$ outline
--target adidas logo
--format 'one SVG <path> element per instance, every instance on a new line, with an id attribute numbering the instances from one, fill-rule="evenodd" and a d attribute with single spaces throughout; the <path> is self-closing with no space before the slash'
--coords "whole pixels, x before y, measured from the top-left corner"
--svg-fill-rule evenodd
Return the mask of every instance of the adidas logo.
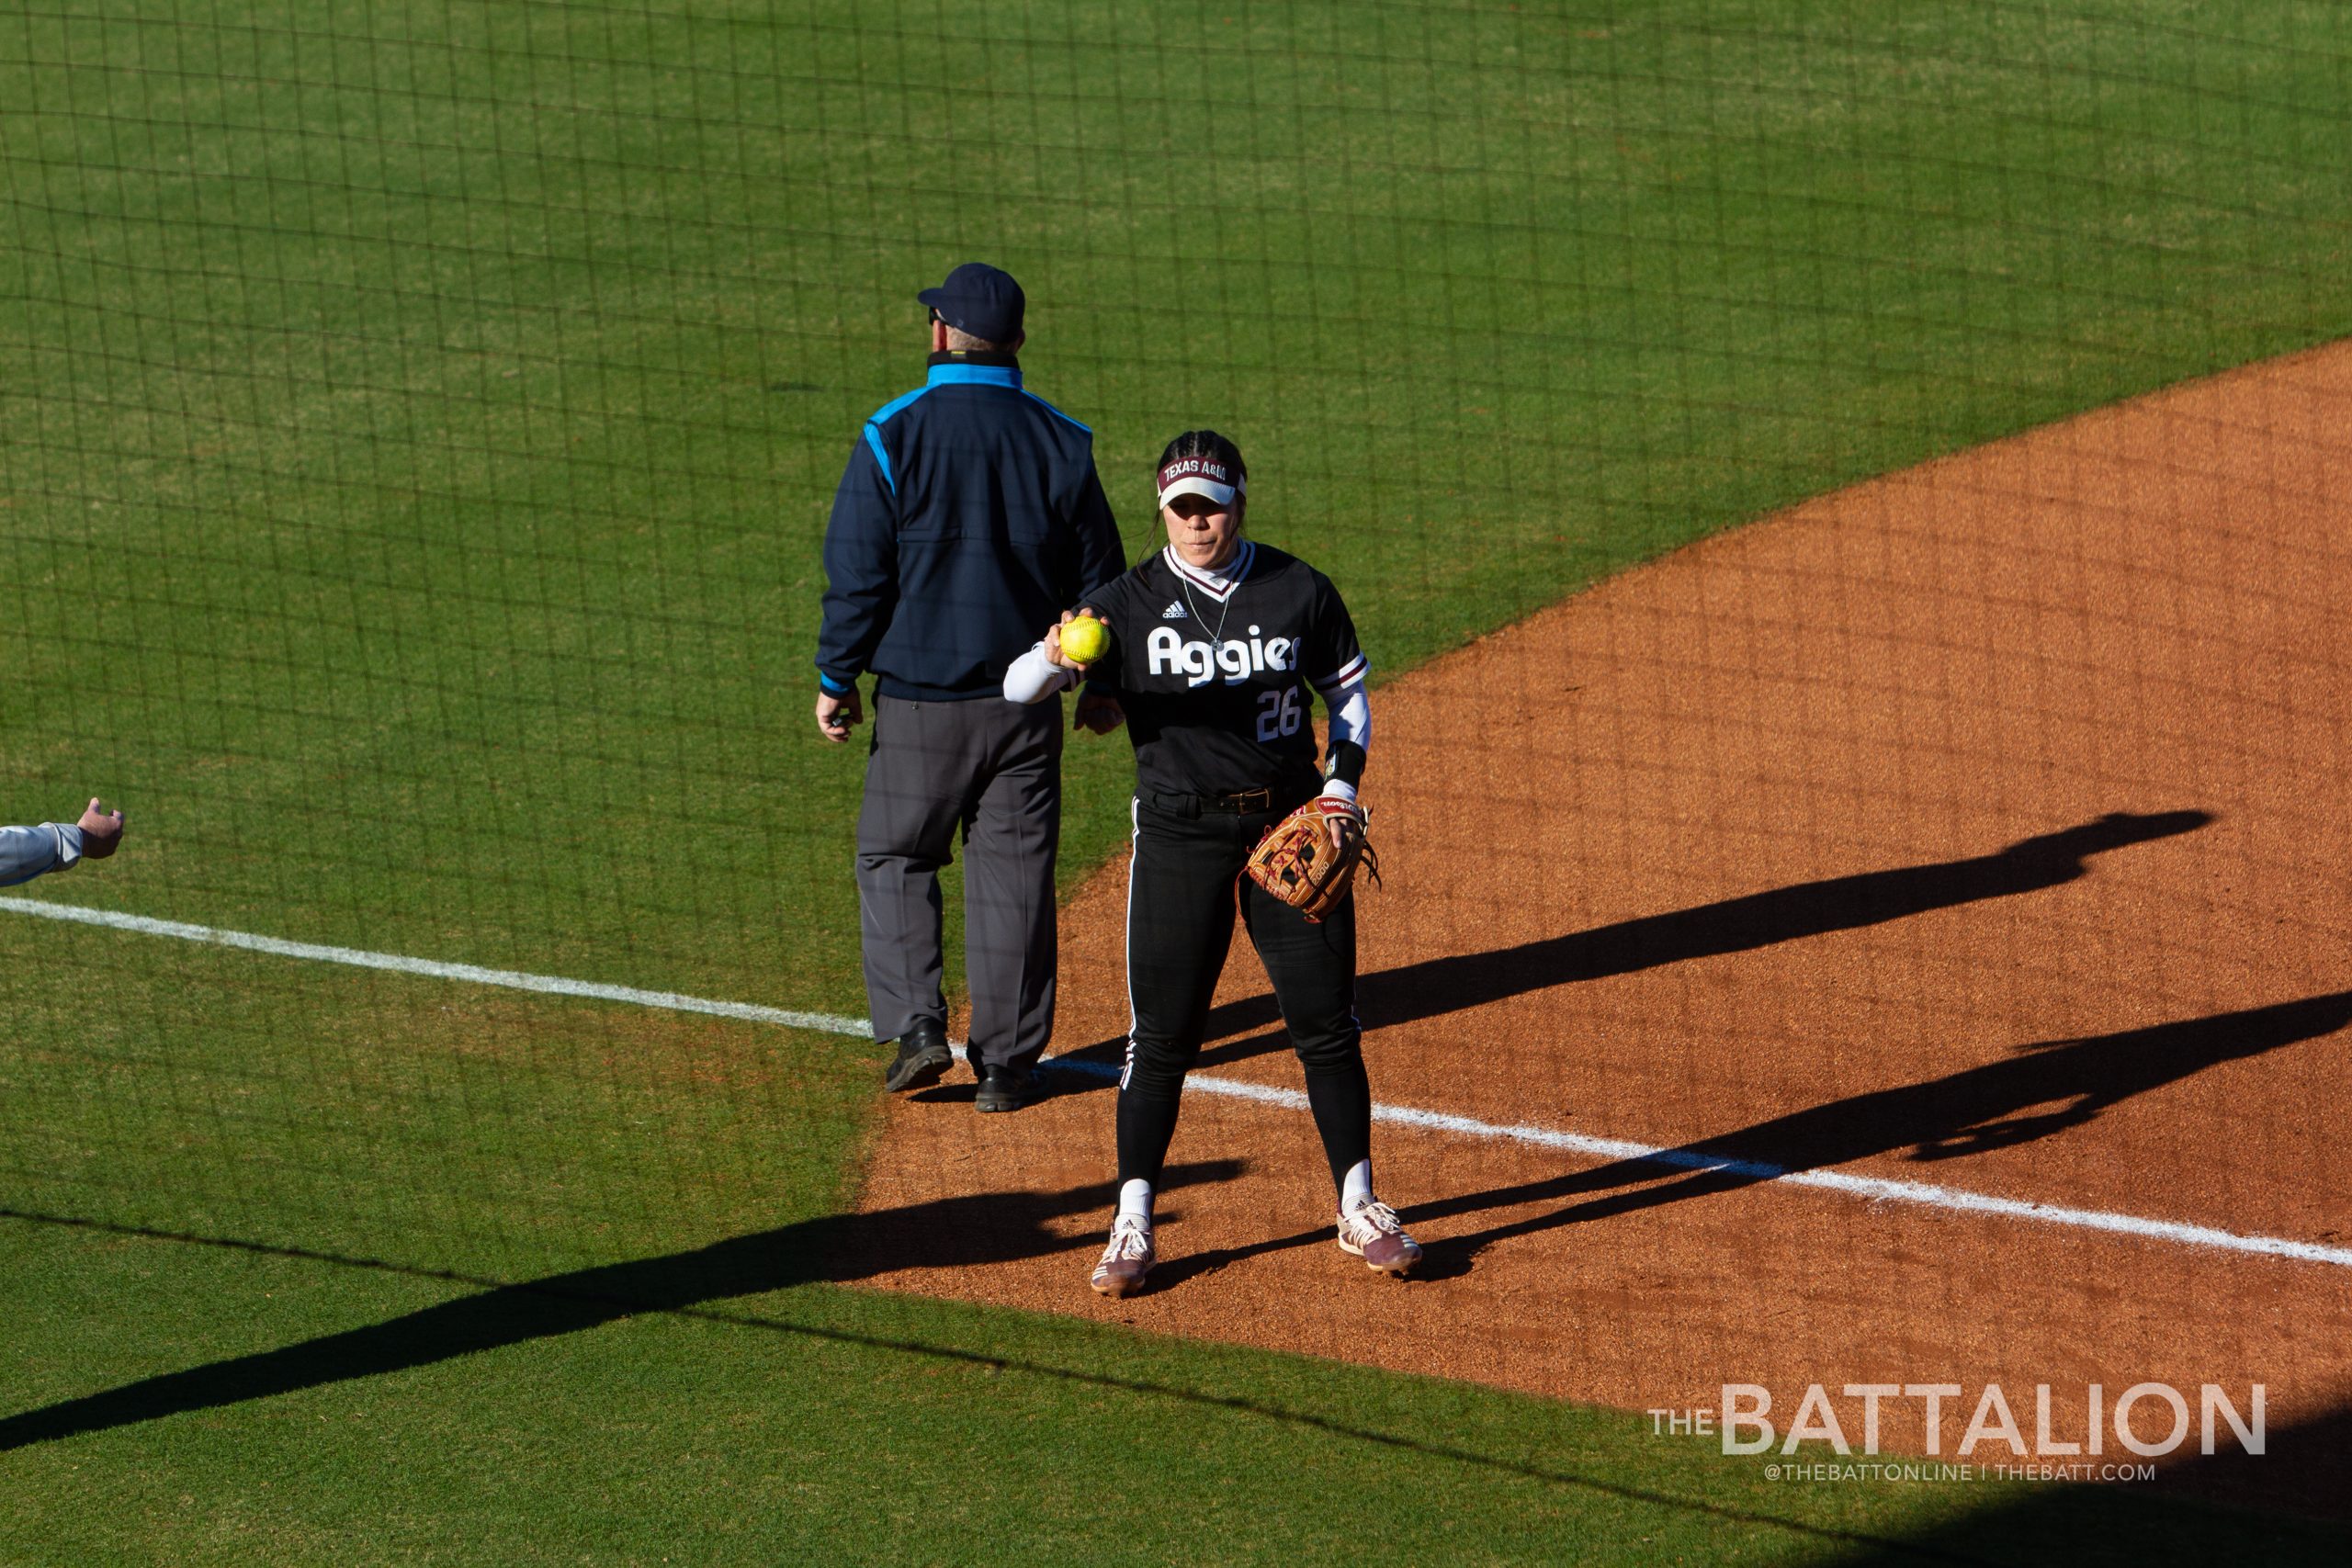
<path id="1" fill-rule="evenodd" d="M 1161 619 L 1168 620 L 1184 618 L 1187 613 L 1183 604 L 1172 601 L 1162 613 Z"/>

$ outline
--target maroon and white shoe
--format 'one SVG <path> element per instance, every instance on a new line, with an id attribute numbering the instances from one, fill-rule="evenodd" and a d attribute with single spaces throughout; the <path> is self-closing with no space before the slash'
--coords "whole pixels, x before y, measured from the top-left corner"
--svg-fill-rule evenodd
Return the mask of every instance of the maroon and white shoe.
<path id="1" fill-rule="evenodd" d="M 1366 1199 L 1340 1214 L 1338 1223 L 1338 1244 L 1344 1252 L 1362 1258 L 1370 1269 L 1392 1275 L 1403 1275 L 1422 1259 L 1422 1247 L 1404 1230 L 1396 1212 L 1375 1199 Z"/>
<path id="2" fill-rule="evenodd" d="M 1091 1273 L 1091 1285 L 1095 1292 L 1107 1297 L 1121 1298 L 1139 1292 L 1155 1260 L 1152 1228 L 1147 1222 L 1126 1214 L 1116 1216 L 1106 1249 Z"/>

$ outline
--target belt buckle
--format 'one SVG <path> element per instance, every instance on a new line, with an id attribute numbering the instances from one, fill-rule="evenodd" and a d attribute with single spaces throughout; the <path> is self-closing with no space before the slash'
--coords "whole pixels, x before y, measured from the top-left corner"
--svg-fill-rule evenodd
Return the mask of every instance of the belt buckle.
<path id="1" fill-rule="evenodd" d="M 1261 788 L 1252 790 L 1233 793 L 1226 797 L 1227 803 L 1235 813 L 1244 815 L 1271 809 L 1272 793 L 1270 789 Z"/>

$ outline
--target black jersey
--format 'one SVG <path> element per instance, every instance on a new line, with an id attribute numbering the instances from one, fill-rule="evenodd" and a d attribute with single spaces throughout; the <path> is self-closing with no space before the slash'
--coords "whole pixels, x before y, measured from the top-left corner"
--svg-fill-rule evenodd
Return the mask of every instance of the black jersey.
<path id="1" fill-rule="evenodd" d="M 1303 797 L 1317 788 L 1317 756 L 1309 713 L 1313 692 L 1332 693 L 1367 670 L 1351 615 L 1325 575 L 1283 551 L 1244 540 L 1226 570 L 1224 589 L 1164 549 L 1087 599 L 1108 624 L 1113 646 L 1092 678 L 1121 699 L 1136 756 L 1139 788 L 1212 795 L 1263 788 Z"/>

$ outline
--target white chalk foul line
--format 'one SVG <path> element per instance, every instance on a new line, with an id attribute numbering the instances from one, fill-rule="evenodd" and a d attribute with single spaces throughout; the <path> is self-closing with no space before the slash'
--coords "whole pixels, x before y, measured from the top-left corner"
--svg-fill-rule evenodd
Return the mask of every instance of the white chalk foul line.
<path id="1" fill-rule="evenodd" d="M 645 989 L 298 942 L 204 926 L 11 897 L 0 897 L 0 910 L 256 952 L 277 956 L 322 962 L 504 987 L 711 1015 L 817 1031 L 870 1036 L 868 1021 L 831 1014 L 797 1011 Z"/>
<path id="2" fill-rule="evenodd" d="M 1872 1200 L 1909 1203 L 2342 1267 L 2352 1267 L 2352 1249 L 2232 1232 L 2182 1223 L 2004 1198 L 1932 1184 L 1865 1177 L 1831 1170 L 1794 1170 L 1765 1163 L 1737 1160 L 1695 1149 L 1665 1147 L 1569 1133 L 1527 1124 L 1499 1124 L 1463 1116 L 1374 1102 L 1374 1122 L 1483 1139 L 1498 1139 L 1619 1161 L 1638 1162 L 1692 1171 L 1708 1171 L 1825 1190 Z M 1296 1090 L 1193 1074 L 1186 1089 L 1302 1111 L 1309 1109 L 1306 1096 Z M 1049 1061 L 1046 1065 L 1115 1078 L 1119 1069 L 1091 1063 Z"/>
<path id="3" fill-rule="evenodd" d="M 1375 1122 L 1474 1138 L 1504 1140 L 1604 1159 L 1640 1162 L 1691 1171 L 1714 1171 L 1882 1201 L 1901 1202 L 2246 1254 L 2352 1268 L 2352 1249 L 2162 1220 L 1999 1197 L 1949 1187 L 1817 1169 L 1798 1170 L 1678 1148 L 1596 1137 L 1527 1124 L 1500 1124 L 1464 1116 L 1374 1102 Z M 0 896 L 0 910 L 308 960 L 872 1038 L 868 1021 L 311 943 L 26 898 Z M 1187 1089 L 1299 1111 L 1309 1108 L 1302 1091 L 1194 1073 Z M 1115 1079 L 1120 1069 L 1104 1064 L 1049 1058 L 1043 1068 Z"/>

